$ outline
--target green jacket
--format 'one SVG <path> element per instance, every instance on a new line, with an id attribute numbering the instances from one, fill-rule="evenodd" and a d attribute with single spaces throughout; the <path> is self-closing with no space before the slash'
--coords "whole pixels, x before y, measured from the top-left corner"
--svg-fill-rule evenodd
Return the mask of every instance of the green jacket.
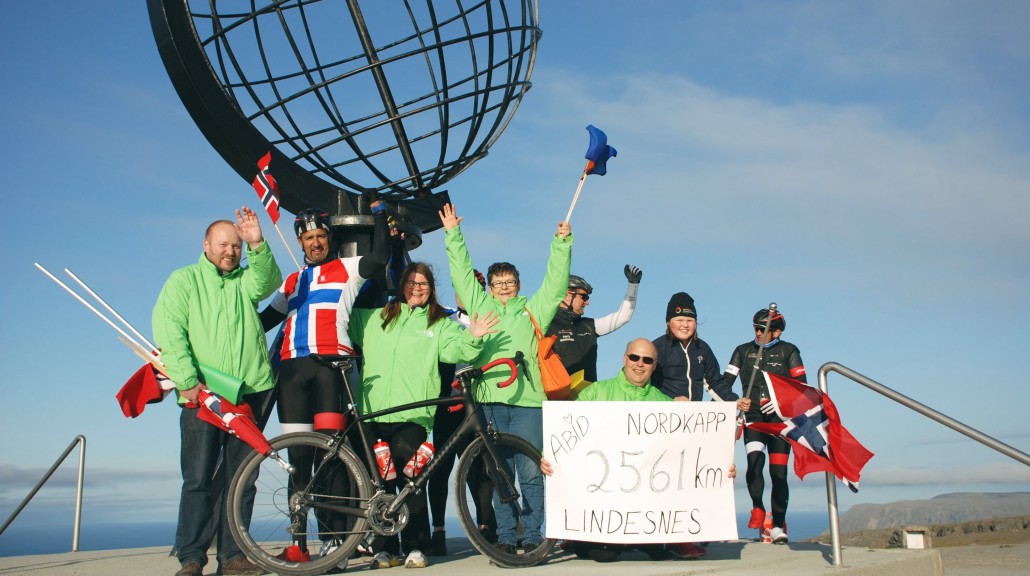
<path id="1" fill-rule="evenodd" d="M 404 404 L 438 397 L 440 393 L 440 376 L 438 370 L 438 362 L 454 363 L 467 362 L 478 356 L 483 349 L 483 339 L 474 337 L 458 323 L 445 318 L 428 327 L 428 310 L 424 307 L 411 309 L 407 304 L 401 304 L 401 311 L 386 328 L 382 328 L 382 309 L 353 309 L 350 320 L 349 333 L 353 342 L 362 347 L 364 362 L 359 404 L 363 412 L 377 411 Z M 381 422 L 414 422 L 426 428 L 427 432 L 432 429 L 436 407 L 422 407 L 388 415 L 375 419 Z"/>
<path id="2" fill-rule="evenodd" d="M 527 300 L 525 296 L 517 296 L 504 303 L 483 291 L 475 277 L 471 259 L 459 226 L 446 231 L 445 240 L 452 282 L 458 297 L 470 315 L 496 312 L 501 321 L 494 327 L 499 332 L 485 336 L 483 352 L 473 361 L 477 367 L 498 358 L 513 357 L 518 350 L 524 353 L 529 374 L 520 371 L 518 378 L 506 388 L 498 389 L 495 385 L 511 376 L 507 370 L 499 368 L 487 372 L 476 392 L 476 400 L 483 403 L 499 403 L 527 407 L 540 407 L 545 397 L 541 381 L 534 327 L 526 311 L 530 310 L 544 334 L 567 292 L 571 260 L 572 234 L 560 239 L 556 234 L 552 242 L 545 277 L 539 290 Z"/>
<path id="3" fill-rule="evenodd" d="M 256 308 L 259 302 L 273 293 L 282 282 L 282 276 L 266 241 L 255 250 L 247 248 L 248 268 L 239 267 L 224 276 L 202 253 L 197 263 L 174 271 L 165 283 L 155 305 L 152 317 L 154 337 L 169 376 L 181 391 L 198 385 L 198 364 L 203 364 L 244 380 L 241 395 L 271 389 L 274 385 L 265 336 Z"/>
<path id="4" fill-rule="evenodd" d="M 673 399 L 652 386 L 650 380 L 641 387 L 636 386 L 627 380 L 621 368 L 614 378 L 595 382 L 579 392 L 576 400 L 587 401 L 672 401 Z"/>

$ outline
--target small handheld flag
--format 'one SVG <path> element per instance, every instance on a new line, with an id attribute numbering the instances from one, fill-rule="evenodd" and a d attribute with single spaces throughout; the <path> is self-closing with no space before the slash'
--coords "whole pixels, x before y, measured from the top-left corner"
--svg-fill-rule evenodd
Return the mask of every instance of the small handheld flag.
<path id="1" fill-rule="evenodd" d="M 269 151 L 257 163 L 259 170 L 252 184 L 256 192 L 268 214 L 277 232 L 298 269 L 302 269 L 293 252 L 290 244 L 283 235 L 277 224 L 280 215 L 279 210 L 279 192 L 278 185 L 271 173 L 269 167 L 271 160 L 271 152 Z"/>
<path id="2" fill-rule="evenodd" d="M 594 174 L 602 176 L 606 174 L 606 163 L 608 159 L 617 156 L 617 150 L 607 144 L 607 137 L 605 133 L 591 124 L 586 127 L 590 135 L 590 142 L 585 157 L 588 161 L 585 172 L 588 174 Z"/>
<path id="3" fill-rule="evenodd" d="M 271 153 L 269 150 L 258 162 L 259 171 L 252 183 L 256 192 L 273 223 L 276 224 L 280 216 L 279 211 L 279 192 L 277 183 L 269 170 L 269 166 L 271 159 Z"/>
<path id="4" fill-rule="evenodd" d="M 611 158 L 617 156 L 617 150 L 607 144 L 607 136 L 603 131 L 589 124 L 586 128 L 590 136 L 590 142 L 585 157 L 587 162 L 579 180 L 578 186 L 566 217 L 564 221 L 569 222 L 575 206 L 586 179 L 587 175 L 594 174 L 601 176 L 606 175 L 606 162 Z"/>

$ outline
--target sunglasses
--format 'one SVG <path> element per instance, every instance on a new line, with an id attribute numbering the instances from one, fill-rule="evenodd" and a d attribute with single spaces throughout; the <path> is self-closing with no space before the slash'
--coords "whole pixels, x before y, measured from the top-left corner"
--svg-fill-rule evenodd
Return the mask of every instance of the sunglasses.
<path id="1" fill-rule="evenodd" d="M 574 297 L 577 296 L 581 297 L 581 299 L 585 302 L 589 301 L 590 297 L 590 295 L 586 293 L 583 293 L 576 292 L 572 293 Z"/>
<path id="2" fill-rule="evenodd" d="M 653 364 L 655 362 L 655 358 L 652 357 L 642 356 L 635 354 L 627 354 L 626 357 L 632 362 L 638 362 L 642 361 L 644 364 L 649 365 Z"/>

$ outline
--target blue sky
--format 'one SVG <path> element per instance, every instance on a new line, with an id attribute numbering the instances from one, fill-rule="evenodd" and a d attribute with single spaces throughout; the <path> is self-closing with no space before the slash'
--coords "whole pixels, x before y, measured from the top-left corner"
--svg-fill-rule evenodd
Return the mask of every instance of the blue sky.
<path id="1" fill-rule="evenodd" d="M 735 346 L 751 337 L 750 315 L 774 300 L 787 318 L 786 339 L 800 346 L 812 380 L 823 363 L 836 361 L 1026 452 L 1030 449 L 1025 413 L 1030 396 L 1019 375 L 1030 346 L 1026 328 L 1030 195 L 1030 6 L 1022 2 L 653 2 L 545 2 L 540 11 L 543 34 L 530 92 L 491 154 L 449 184 L 476 265 L 507 259 L 520 268 L 527 291 L 541 281 L 549 236 L 572 200 L 591 123 L 603 128 L 619 152 L 606 177 L 590 177 L 571 221 L 575 236 L 573 270 L 596 286 L 589 312 L 601 316 L 615 309 L 625 290 L 622 265 L 633 262 L 644 270 L 637 313 L 630 324 L 601 340 L 599 373 L 614 374 L 627 340 L 661 335 L 669 295 L 686 290 L 697 300 L 701 333 L 724 365 Z M 110 330 L 31 266 L 36 261 L 56 272 L 68 266 L 147 334 L 153 301 L 169 272 L 198 258 L 204 226 L 244 204 L 260 211 L 253 189 L 226 166 L 195 127 L 173 90 L 156 50 L 144 3 L 74 3 L 41 0 L 5 6 L 9 30 L 0 37 L 0 162 L 6 209 L 0 233 L 8 256 L 0 315 L 1 391 L 0 516 L 6 517 L 76 434 L 88 437 L 86 520 L 174 521 L 178 490 L 178 411 L 170 404 L 150 408 L 137 420 L 123 419 L 112 396 L 139 363 Z M 849 430 L 877 455 L 865 468 L 860 494 L 841 493 L 841 507 L 963 491 L 1024 491 L 1030 488 L 1030 469 L 836 375 L 830 375 L 830 391 Z M 72 461 L 18 520 L 27 524 L 71 517 Z M 792 478 L 792 509 L 814 511 L 826 507 L 822 477 Z M 413 256 L 436 264 L 445 301 L 451 301 L 441 237 L 433 233 Z M 265 228 L 280 264 L 288 271 L 291 259 L 270 227 Z M 749 507 L 741 481 L 737 506 Z"/>

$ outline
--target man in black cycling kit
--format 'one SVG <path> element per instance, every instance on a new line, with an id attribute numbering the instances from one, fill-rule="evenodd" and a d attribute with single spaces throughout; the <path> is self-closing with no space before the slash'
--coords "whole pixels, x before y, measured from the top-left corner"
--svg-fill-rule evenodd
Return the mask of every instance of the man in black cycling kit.
<path id="1" fill-rule="evenodd" d="M 628 284 L 624 300 L 615 312 L 598 319 L 583 316 L 593 289 L 582 277 L 570 274 L 566 298 L 561 303 L 547 331 L 547 335 L 558 335 L 553 347 L 573 381 L 573 387 L 578 390 L 597 380 L 596 366 L 597 360 L 597 338 L 611 333 L 630 321 L 633 315 L 642 271 L 637 267 L 627 264 L 624 269 Z"/>
<path id="2" fill-rule="evenodd" d="M 753 508 L 748 524 L 749 528 L 762 528 L 766 513 L 763 502 L 765 455 L 767 450 L 771 485 L 772 528 L 767 535 L 774 544 L 788 543 L 785 518 L 789 496 L 787 481 L 790 444 L 783 438 L 744 428 L 744 441 L 747 458 L 746 484 L 753 503 Z M 769 309 L 761 309 L 753 317 L 754 339 L 739 345 L 734 351 L 722 379 L 730 386 L 739 375 L 745 393 L 754 371 L 755 362 L 761 348 L 760 370 L 806 382 L 806 374 L 799 350 L 795 345 L 779 339 L 786 325 L 783 315 L 777 312 L 769 319 Z M 742 398 L 741 405 L 748 422 L 781 422 L 773 410 L 765 380 L 761 374 L 755 374 L 749 398 Z M 768 333 L 764 330 L 769 323 Z"/>

